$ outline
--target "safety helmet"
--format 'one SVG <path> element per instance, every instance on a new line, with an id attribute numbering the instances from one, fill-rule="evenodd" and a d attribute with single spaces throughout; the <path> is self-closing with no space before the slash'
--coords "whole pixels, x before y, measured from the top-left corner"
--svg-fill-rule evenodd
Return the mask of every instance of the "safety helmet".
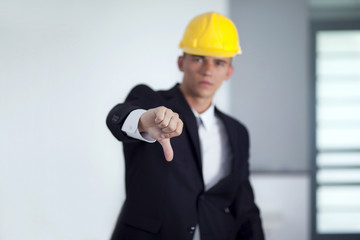
<path id="1" fill-rule="evenodd" d="M 225 16 L 215 12 L 210 12 L 194 17 L 187 26 L 184 33 L 183 38 L 180 43 L 179 46 L 185 53 L 204 56 L 231 57 L 235 56 L 237 54 L 241 54 L 241 49 L 239 43 L 237 31 L 233 22 Z"/>

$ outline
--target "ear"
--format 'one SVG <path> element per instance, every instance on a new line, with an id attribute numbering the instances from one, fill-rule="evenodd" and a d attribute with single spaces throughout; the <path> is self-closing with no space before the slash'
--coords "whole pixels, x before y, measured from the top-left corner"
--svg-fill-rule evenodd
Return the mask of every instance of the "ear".
<path id="1" fill-rule="evenodd" d="M 183 72 L 183 63 L 184 57 L 183 56 L 179 56 L 178 59 L 177 63 L 178 65 L 179 70 L 182 72 Z"/>
<path id="2" fill-rule="evenodd" d="M 232 65 L 230 65 L 227 73 L 226 74 L 225 80 L 228 80 L 232 75 L 234 71 L 234 66 Z"/>

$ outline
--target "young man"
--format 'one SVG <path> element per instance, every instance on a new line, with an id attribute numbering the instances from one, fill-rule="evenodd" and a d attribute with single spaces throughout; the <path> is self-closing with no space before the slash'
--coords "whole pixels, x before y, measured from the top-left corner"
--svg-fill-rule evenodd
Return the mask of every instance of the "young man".
<path id="1" fill-rule="evenodd" d="M 249 181 L 248 159 L 249 155 L 249 143 L 248 132 L 242 124 L 219 111 L 213 104 L 214 95 L 224 81 L 230 78 L 234 69 L 231 63 L 232 57 L 240 52 L 236 28 L 230 19 L 213 12 L 197 16 L 188 25 L 180 45 L 184 52 L 178 59 L 178 68 L 184 73 L 182 83 L 167 91 L 154 91 L 143 84 L 134 88 L 123 103 L 116 106 L 110 111 L 107 120 L 107 125 L 115 137 L 123 142 L 125 159 L 126 183 L 126 199 L 112 237 L 113 240 L 137 239 L 180 240 L 190 239 L 213 240 L 239 239 L 254 240 L 264 240 L 259 213 Z"/>

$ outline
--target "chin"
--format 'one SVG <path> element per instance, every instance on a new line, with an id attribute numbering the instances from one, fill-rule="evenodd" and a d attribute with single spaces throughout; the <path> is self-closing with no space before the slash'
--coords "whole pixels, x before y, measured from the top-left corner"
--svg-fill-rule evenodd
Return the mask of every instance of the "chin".
<path id="1" fill-rule="evenodd" d="M 211 98 L 212 99 L 214 95 L 215 94 L 210 93 L 206 93 L 202 92 L 204 93 L 199 93 L 198 96 L 202 98 L 208 98 L 206 99 Z"/>

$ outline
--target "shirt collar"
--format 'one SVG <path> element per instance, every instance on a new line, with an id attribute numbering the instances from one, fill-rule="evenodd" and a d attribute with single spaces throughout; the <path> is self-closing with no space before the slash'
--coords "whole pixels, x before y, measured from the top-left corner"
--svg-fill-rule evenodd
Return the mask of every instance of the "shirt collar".
<path id="1" fill-rule="evenodd" d="M 213 123 L 214 124 L 216 122 L 215 109 L 215 108 L 214 104 L 210 104 L 212 105 L 204 112 L 200 114 L 195 110 L 196 109 L 191 108 L 195 116 L 196 117 L 201 119 L 201 122 L 205 129 L 209 129 Z"/>

